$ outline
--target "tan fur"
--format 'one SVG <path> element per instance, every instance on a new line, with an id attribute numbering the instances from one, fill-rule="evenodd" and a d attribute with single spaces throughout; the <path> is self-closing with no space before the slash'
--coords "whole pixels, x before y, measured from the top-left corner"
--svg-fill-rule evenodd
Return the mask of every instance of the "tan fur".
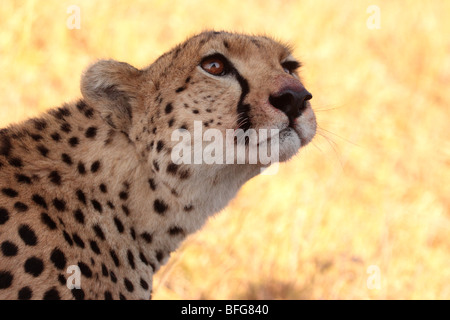
<path id="1" fill-rule="evenodd" d="M 237 129 L 239 116 L 236 109 L 242 92 L 241 84 L 233 77 L 218 77 L 210 75 L 199 67 L 202 57 L 217 51 L 229 59 L 250 87 L 244 101 L 251 106 L 248 116 L 253 128 L 287 128 L 287 116 L 268 103 L 268 96 L 284 87 L 302 87 L 297 75 L 286 74 L 280 64 L 291 55 L 288 48 L 268 38 L 227 33 L 206 32 L 189 39 L 161 57 L 147 68 L 139 70 L 125 63 L 110 60 L 97 62 L 84 73 L 81 84 L 83 99 L 51 111 L 41 117 L 0 130 L 0 250 L 0 299 L 32 298 L 148 299 L 151 295 L 152 276 L 187 235 L 199 229 L 208 217 L 224 208 L 244 183 L 260 172 L 261 164 L 241 165 L 173 164 L 170 155 L 176 142 L 171 141 L 171 132 L 182 127 L 192 132 L 194 120 L 202 121 L 204 128 Z M 281 161 L 287 160 L 313 138 L 316 129 L 314 114 L 309 106 L 296 121 L 295 130 L 288 130 L 281 142 Z M 69 290 L 65 284 L 70 275 L 66 269 L 73 264 L 82 267 L 81 289 Z M 98 233 L 98 227 L 103 232 L 104 240 Z M 32 236 L 27 228 L 36 236 L 35 244 Z"/>

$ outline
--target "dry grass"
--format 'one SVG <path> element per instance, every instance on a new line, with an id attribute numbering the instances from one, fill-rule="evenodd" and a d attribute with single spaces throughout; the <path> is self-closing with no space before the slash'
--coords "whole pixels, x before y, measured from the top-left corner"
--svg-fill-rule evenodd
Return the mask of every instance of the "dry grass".
<path id="1" fill-rule="evenodd" d="M 296 159 L 282 166 L 276 176 L 260 176 L 249 182 L 226 210 L 210 220 L 204 229 L 187 240 L 155 279 L 154 298 L 236 299 L 450 299 L 450 125 L 450 42 L 449 1 L 267 1 L 95 1 L 20 1 L 2 0 L 0 12 L 0 126 L 26 118 L 79 96 L 79 78 L 83 69 L 97 58 L 110 57 L 144 67 L 169 48 L 190 35 L 207 28 L 270 34 L 295 45 L 297 54 L 304 62 L 303 77 L 314 96 L 313 103 L 322 129 L 312 145 L 302 151 Z M 75 3 L 81 7 L 81 30 L 70 30 L 66 27 L 67 7 Z M 381 10 L 381 30 L 369 30 L 366 26 L 367 6 L 377 4 Z M 380 268 L 381 289 L 369 290 L 366 284 L 370 264 Z"/>

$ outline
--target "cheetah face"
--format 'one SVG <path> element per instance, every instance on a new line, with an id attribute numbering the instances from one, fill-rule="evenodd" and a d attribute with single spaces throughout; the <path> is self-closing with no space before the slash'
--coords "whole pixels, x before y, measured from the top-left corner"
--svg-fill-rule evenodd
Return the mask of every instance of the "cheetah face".
<path id="1" fill-rule="evenodd" d="M 164 147 L 172 148 L 175 144 L 167 145 L 174 130 L 185 129 L 195 136 L 195 122 L 200 123 L 201 130 L 216 129 L 221 131 L 225 140 L 227 130 L 240 130 L 244 133 L 252 131 L 258 135 L 262 130 L 266 130 L 265 134 L 257 136 L 256 145 L 269 144 L 276 140 L 279 150 L 278 161 L 286 161 L 296 154 L 299 149 L 311 141 L 316 131 L 316 119 L 310 103 L 312 96 L 304 87 L 297 72 L 301 64 L 295 60 L 287 47 L 269 38 L 219 32 L 206 32 L 193 37 L 162 56 L 146 69 L 138 70 L 130 66 L 120 66 L 121 71 L 113 71 L 112 63 L 87 76 L 87 84 L 92 87 L 96 83 L 109 91 L 105 96 L 114 97 L 116 107 L 120 112 L 104 112 L 106 121 L 125 132 L 135 132 L 136 139 L 139 131 L 151 130 L 155 137 L 144 138 L 148 150 L 152 150 L 159 141 L 164 141 Z M 96 99 L 100 97 L 98 88 L 91 95 L 86 89 L 83 96 Z M 142 110 L 140 118 L 130 118 L 131 110 Z M 238 136 L 234 143 L 245 141 Z M 98 78 L 99 71 L 108 74 Z M 148 122 L 140 124 L 135 121 L 143 122 L 144 117 Z M 131 101 L 137 105 L 131 107 Z M 112 78 L 115 84 L 110 84 Z"/>
<path id="2" fill-rule="evenodd" d="M 288 48 L 266 37 L 255 37 L 224 33 L 206 33 L 189 40 L 172 51 L 172 57 L 178 55 L 180 59 L 174 59 L 175 63 L 173 67 L 178 72 L 183 71 L 180 81 L 168 90 L 176 93 L 173 105 L 179 106 L 180 118 L 191 119 L 191 127 L 194 119 L 202 120 L 205 128 L 231 129 L 254 130 L 258 133 L 260 129 L 279 129 L 280 161 L 284 161 L 295 155 L 299 148 L 311 142 L 316 130 L 316 120 L 309 101 L 312 97 L 302 84 L 297 73 L 300 63 L 294 59 Z M 181 56 L 187 48 L 195 48 L 190 50 L 189 65 Z M 271 134 L 268 130 L 267 139 L 270 140 Z"/>

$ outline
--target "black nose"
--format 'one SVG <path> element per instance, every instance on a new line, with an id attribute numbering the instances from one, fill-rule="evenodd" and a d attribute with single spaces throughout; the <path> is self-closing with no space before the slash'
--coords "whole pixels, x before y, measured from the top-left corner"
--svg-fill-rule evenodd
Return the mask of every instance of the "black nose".
<path id="1" fill-rule="evenodd" d="M 312 95 L 305 89 L 298 91 L 287 89 L 276 95 L 270 95 L 269 102 L 276 108 L 284 112 L 288 117 L 291 122 L 300 116 L 306 108 L 308 100 L 312 99 Z"/>

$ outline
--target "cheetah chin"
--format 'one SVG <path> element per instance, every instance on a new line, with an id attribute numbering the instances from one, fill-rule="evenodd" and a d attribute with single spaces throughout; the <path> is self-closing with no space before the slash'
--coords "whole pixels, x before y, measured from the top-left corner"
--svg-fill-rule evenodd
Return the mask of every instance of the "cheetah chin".
<path id="1" fill-rule="evenodd" d="M 316 131 L 316 120 L 310 102 L 312 96 L 305 88 L 298 74 L 301 64 L 293 56 L 289 47 L 268 37 L 210 31 L 193 36 L 160 57 L 148 67 L 138 69 L 126 63 L 112 60 L 101 60 L 88 67 L 81 78 L 81 99 L 51 110 L 41 116 L 0 130 L 0 299 L 151 299 L 153 276 L 188 235 L 200 229 L 209 217 L 222 210 L 248 180 L 261 173 L 261 161 L 253 163 L 244 157 L 241 163 L 220 163 L 219 148 L 211 151 L 211 136 L 182 155 L 189 158 L 190 152 L 208 156 L 206 161 L 178 162 L 171 160 L 179 141 L 172 138 L 181 132 L 186 136 L 185 145 L 189 147 L 195 142 L 195 125 L 206 131 L 211 128 L 217 141 L 228 131 L 242 133 L 242 139 L 233 136 L 230 144 L 248 146 L 252 142 L 244 135 L 254 130 L 273 130 L 265 141 L 276 147 L 277 161 L 287 161 L 312 140 Z"/>

